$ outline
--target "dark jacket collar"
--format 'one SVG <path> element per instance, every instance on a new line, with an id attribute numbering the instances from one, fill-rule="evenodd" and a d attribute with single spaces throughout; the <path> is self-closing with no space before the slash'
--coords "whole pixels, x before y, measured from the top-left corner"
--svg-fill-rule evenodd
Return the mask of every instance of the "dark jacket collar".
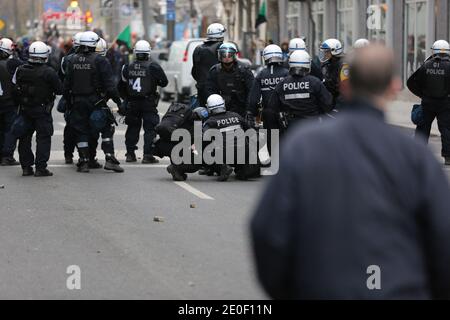
<path id="1" fill-rule="evenodd" d="M 344 103 L 343 112 L 359 112 L 371 115 L 377 118 L 382 119 L 384 120 L 385 116 L 383 111 L 378 108 L 368 99 L 363 98 L 361 97 L 357 97 L 359 98 L 354 98 L 348 102 Z"/>

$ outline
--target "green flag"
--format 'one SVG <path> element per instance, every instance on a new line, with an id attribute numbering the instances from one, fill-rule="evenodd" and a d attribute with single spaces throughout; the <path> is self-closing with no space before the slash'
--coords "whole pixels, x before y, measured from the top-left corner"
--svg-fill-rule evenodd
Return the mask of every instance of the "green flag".
<path id="1" fill-rule="evenodd" d="M 264 1 L 261 4 L 261 5 L 258 16 L 256 20 L 255 29 L 256 29 L 263 23 L 267 22 L 266 15 L 266 0 L 262 0 Z"/>
<path id="2" fill-rule="evenodd" d="M 131 50 L 132 46 L 131 28 L 129 24 L 119 35 L 116 40 L 118 44 L 124 44 L 129 48 L 130 48 Z"/>

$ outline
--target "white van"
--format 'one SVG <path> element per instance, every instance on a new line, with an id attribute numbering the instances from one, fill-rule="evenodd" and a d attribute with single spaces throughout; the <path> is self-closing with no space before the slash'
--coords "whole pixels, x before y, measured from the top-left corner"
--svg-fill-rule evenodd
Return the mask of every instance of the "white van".
<path id="1" fill-rule="evenodd" d="M 162 62 L 162 66 L 166 74 L 169 81 L 168 86 L 162 89 L 162 94 L 163 100 L 168 100 L 169 97 L 173 95 L 176 101 L 182 102 L 188 100 L 190 96 L 196 93 L 195 81 L 191 75 L 191 71 L 193 66 L 193 53 L 196 47 L 200 45 L 204 42 L 204 39 L 191 39 L 187 40 L 174 41 L 171 46 L 167 57 L 163 54 L 159 57 Z"/>

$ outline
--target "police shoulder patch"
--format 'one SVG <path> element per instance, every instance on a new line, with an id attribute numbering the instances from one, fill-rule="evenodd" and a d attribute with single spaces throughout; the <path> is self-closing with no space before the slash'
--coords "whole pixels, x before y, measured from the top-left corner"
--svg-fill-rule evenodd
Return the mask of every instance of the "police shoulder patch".
<path id="1" fill-rule="evenodd" d="M 345 62 L 342 66 L 340 74 L 340 80 L 343 81 L 348 80 L 349 78 L 349 65 L 346 63 Z"/>

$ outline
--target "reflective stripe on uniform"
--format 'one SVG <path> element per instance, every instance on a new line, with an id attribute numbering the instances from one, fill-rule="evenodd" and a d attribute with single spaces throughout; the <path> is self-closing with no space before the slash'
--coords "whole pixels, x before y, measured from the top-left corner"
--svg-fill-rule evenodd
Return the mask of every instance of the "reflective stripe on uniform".
<path id="1" fill-rule="evenodd" d="M 88 142 L 80 142 L 77 144 L 78 148 L 88 148 L 89 146 Z"/>
<path id="2" fill-rule="evenodd" d="M 110 142 L 114 140 L 111 138 L 102 138 L 102 142 Z"/>
<path id="3" fill-rule="evenodd" d="M 224 133 L 222 132 L 234 131 L 242 128 L 241 127 L 240 125 L 235 125 L 233 126 L 232 126 L 220 129 L 220 132 Z"/>
<path id="4" fill-rule="evenodd" d="M 303 99 L 307 99 L 310 98 L 310 93 L 299 93 L 295 94 L 289 94 L 285 95 L 285 100 Z"/>

